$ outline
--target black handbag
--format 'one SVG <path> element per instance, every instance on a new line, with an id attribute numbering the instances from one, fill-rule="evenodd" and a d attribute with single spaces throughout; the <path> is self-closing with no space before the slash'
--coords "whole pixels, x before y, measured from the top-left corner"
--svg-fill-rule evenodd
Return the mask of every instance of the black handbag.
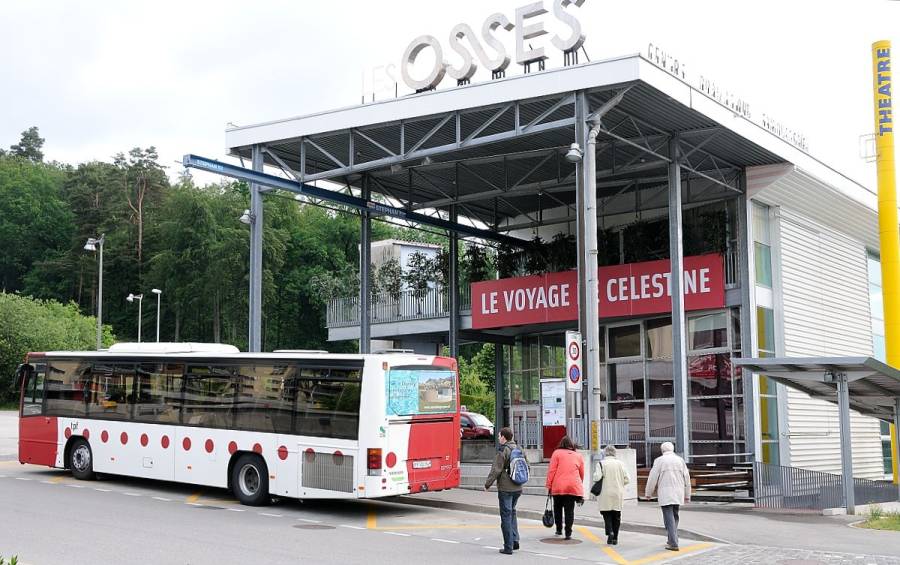
<path id="1" fill-rule="evenodd" d="M 551 503 L 551 496 L 552 495 L 548 494 L 544 512 L 542 518 L 542 522 L 545 527 L 549 528 L 555 525 L 554 515 Z"/>
<path id="2" fill-rule="evenodd" d="M 601 478 L 593 484 L 590 490 L 591 494 L 596 497 L 599 497 L 602 491 L 603 475 Z M 602 472 L 602 463 L 599 463 L 601 468 L 601 474 Z"/>

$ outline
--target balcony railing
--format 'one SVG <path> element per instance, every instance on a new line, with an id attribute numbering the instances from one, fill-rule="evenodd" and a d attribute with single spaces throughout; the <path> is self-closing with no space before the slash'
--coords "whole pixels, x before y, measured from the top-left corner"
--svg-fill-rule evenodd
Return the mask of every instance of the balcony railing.
<path id="1" fill-rule="evenodd" d="M 449 317 L 449 290 L 440 286 L 435 286 L 421 293 L 409 290 L 401 291 L 396 297 L 386 293 L 374 295 L 370 301 L 370 323 L 380 323 Z M 358 326 L 359 322 L 359 297 L 338 298 L 330 300 L 327 307 L 326 322 L 329 328 Z M 469 286 L 460 287 L 460 312 L 465 314 L 471 311 L 471 292 Z"/>

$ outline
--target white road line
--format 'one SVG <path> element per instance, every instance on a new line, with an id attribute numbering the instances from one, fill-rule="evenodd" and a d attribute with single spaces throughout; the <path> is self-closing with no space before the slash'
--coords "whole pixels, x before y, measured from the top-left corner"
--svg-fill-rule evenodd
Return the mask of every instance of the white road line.
<path id="1" fill-rule="evenodd" d="M 563 556 L 541 553 L 537 553 L 534 555 L 539 556 L 546 557 L 556 559 L 566 560 L 569 558 L 565 556 Z"/>
<path id="2" fill-rule="evenodd" d="M 259 512 L 258 514 L 262 516 L 272 517 L 279 518 L 283 517 L 283 515 L 270 513 Z"/>
<path id="3" fill-rule="evenodd" d="M 122 492 L 120 493 L 127 496 L 138 497 L 142 496 L 142 494 L 138 493 L 126 492 Z"/>
<path id="4" fill-rule="evenodd" d="M 429 538 L 433 541 L 441 542 L 442 543 L 457 544 L 461 543 L 458 541 L 439 538 Z"/>
<path id="5" fill-rule="evenodd" d="M 226 508 L 226 510 L 234 512 L 245 512 L 245 509 L 233 508 Z"/>
<path id="6" fill-rule="evenodd" d="M 494 550 L 498 550 L 502 548 L 495 546 L 494 546 L 483 546 L 484 548 Z"/>
<path id="7" fill-rule="evenodd" d="M 41 483 L 46 484 L 56 484 L 52 481 L 48 480 L 42 480 Z"/>
<path id="8" fill-rule="evenodd" d="M 5 478 L 8 476 L 4 475 L 0 475 L 0 478 Z"/>
<path id="9" fill-rule="evenodd" d="M 113 492 L 109 489 L 97 488 L 95 486 L 94 490 L 96 491 L 103 492 Z"/>
<path id="10" fill-rule="evenodd" d="M 204 506 L 204 504 L 200 503 L 192 502 L 188 502 L 185 504 L 195 506 Z"/>
<path id="11" fill-rule="evenodd" d="M 317 524 L 323 522 L 320 520 L 309 519 L 303 518 L 297 518 L 297 520 L 310 523 L 315 523 Z"/>
<path id="12" fill-rule="evenodd" d="M 347 528 L 352 529 L 359 530 L 363 530 L 367 529 L 362 527 L 351 525 L 347 525 L 341 524 L 343 525 L 339 525 L 339 527 Z"/>
<path id="13" fill-rule="evenodd" d="M 31 478 L 21 477 L 15 477 L 16 480 L 29 481 L 33 480 Z"/>
<path id="14" fill-rule="evenodd" d="M 63 486 L 66 486 L 72 488 L 86 488 L 82 485 L 72 484 L 67 484 Z"/>
<path id="15" fill-rule="evenodd" d="M 385 534 L 403 537 L 411 537 L 411 534 L 399 532 L 388 531 L 384 531 Z"/>
<path id="16" fill-rule="evenodd" d="M 171 501 L 171 499 L 167 498 L 154 496 L 152 499 L 160 501 L 167 502 Z"/>

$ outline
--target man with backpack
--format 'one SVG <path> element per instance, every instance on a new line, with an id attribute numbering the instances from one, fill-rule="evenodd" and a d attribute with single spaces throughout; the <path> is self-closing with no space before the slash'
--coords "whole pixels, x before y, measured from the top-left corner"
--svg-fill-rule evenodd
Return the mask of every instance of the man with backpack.
<path id="1" fill-rule="evenodd" d="M 511 428 L 505 427 L 499 431 L 499 449 L 485 485 L 486 492 L 496 481 L 497 485 L 501 526 L 504 543 L 500 553 L 510 555 L 519 548 L 519 536 L 517 524 L 516 505 L 522 492 L 522 487 L 529 479 L 529 470 L 523 452 L 513 440 L 513 434 Z"/>

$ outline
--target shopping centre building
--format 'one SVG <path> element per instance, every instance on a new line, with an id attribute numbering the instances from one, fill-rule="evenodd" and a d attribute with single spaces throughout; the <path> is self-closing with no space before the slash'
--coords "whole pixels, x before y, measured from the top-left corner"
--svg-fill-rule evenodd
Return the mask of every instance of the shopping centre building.
<path id="1" fill-rule="evenodd" d="M 637 450 L 639 466 L 649 463 L 663 441 L 675 441 L 691 461 L 733 463 L 753 460 L 839 473 L 838 414 L 833 404 L 743 370 L 731 360 L 739 357 L 884 356 L 875 193 L 807 153 L 803 138 L 707 84 L 692 84 L 674 63 L 651 48 L 647 53 L 579 64 L 569 51 L 566 66 L 474 83 L 434 88 L 434 80 L 418 93 L 315 114 L 227 130 L 229 153 L 303 182 L 329 180 L 372 204 L 362 213 L 362 292 L 330 301 L 326 323 L 331 341 L 360 339 L 363 352 L 372 340 L 428 353 L 470 342 L 496 343 L 497 422 L 512 425 L 523 443 L 533 448 L 551 447 L 560 429 L 590 443 L 590 420 L 628 420 L 630 446 Z M 446 285 L 374 299 L 368 289 L 368 225 L 379 214 L 404 219 L 398 209 L 434 217 L 461 228 L 448 231 L 449 279 Z M 854 413 L 852 421 L 853 469 L 857 477 L 882 478 L 889 469 L 884 427 L 877 419 Z M 566 330 L 579 330 L 586 340 L 583 390 L 564 396 Z M 489 280 L 463 280 L 460 246 L 496 247 L 500 272 Z M 590 284 L 597 284 L 597 308 L 589 307 Z"/>

